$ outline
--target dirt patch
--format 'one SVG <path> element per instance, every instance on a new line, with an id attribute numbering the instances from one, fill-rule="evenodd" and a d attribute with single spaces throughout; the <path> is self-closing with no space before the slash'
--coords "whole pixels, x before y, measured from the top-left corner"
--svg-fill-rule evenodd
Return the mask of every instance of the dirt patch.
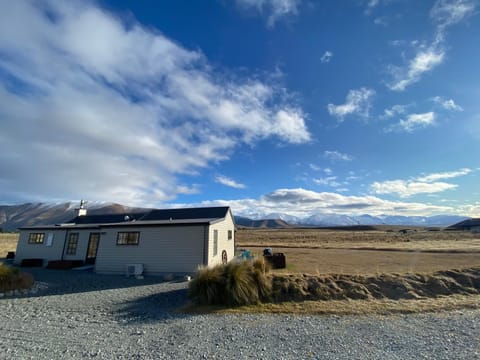
<path id="1" fill-rule="evenodd" d="M 354 300 L 393 299 L 391 300 L 433 298 L 446 295 L 480 295 L 480 268 L 472 268 L 470 269 L 442 271 L 429 274 L 383 274 L 375 276 L 347 275 L 330 275 L 318 276 L 305 274 L 301 275 L 272 275 L 272 301 L 275 303 L 289 301 L 322 300 Z"/>

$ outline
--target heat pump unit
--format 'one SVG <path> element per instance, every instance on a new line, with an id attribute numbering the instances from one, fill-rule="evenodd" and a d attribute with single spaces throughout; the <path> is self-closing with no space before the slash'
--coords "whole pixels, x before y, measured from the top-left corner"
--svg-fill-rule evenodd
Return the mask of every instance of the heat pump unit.
<path id="1" fill-rule="evenodd" d="M 143 264 L 127 264 L 126 267 L 126 273 L 127 277 L 132 276 L 138 276 L 142 275 L 143 271 Z"/>

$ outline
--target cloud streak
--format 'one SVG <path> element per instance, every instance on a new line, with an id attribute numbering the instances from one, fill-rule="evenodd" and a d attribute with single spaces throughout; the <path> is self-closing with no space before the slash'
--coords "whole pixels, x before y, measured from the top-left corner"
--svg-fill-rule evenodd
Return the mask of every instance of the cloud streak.
<path id="1" fill-rule="evenodd" d="M 352 161 L 353 159 L 353 157 L 351 155 L 334 150 L 333 151 L 329 150 L 325 150 L 323 154 L 323 157 L 330 160 L 334 162 L 339 161 Z"/>
<path id="2" fill-rule="evenodd" d="M 459 111 L 459 112 L 463 111 L 463 108 L 457 104 L 455 102 L 453 99 L 445 99 L 439 96 L 436 96 L 432 98 L 433 102 L 441 106 L 444 110 L 453 111 Z"/>
<path id="3" fill-rule="evenodd" d="M 330 62 L 333 56 L 333 53 L 330 51 L 326 51 L 322 56 L 320 60 L 321 60 L 321 63 L 326 63 Z"/>
<path id="4" fill-rule="evenodd" d="M 316 214 L 334 214 L 357 215 L 367 214 L 376 215 L 418 215 L 448 213 L 452 213 L 452 208 L 445 206 L 439 206 L 414 202 L 392 201 L 384 200 L 375 196 L 347 196 L 330 192 L 317 192 L 301 188 L 281 188 L 255 199 L 221 200 L 206 201 L 193 205 L 198 206 L 231 206 L 233 211 L 237 215 L 255 218 L 263 218 L 273 213 L 283 213 L 293 216 L 304 217 Z M 176 204 L 176 206 L 184 206 L 189 204 Z"/>
<path id="5" fill-rule="evenodd" d="M 5 200 L 77 199 L 81 197 L 132 204 L 153 205 L 173 199 L 178 194 L 193 192 L 189 186 L 178 182 L 178 174 L 193 174 L 212 163 L 227 159 L 238 144 L 245 143 L 252 144 L 267 138 L 274 138 L 283 143 L 303 143 L 311 140 L 303 111 L 291 101 L 285 89 L 273 80 L 243 77 L 217 72 L 201 52 L 187 49 L 153 29 L 144 27 L 135 21 L 126 22 L 89 2 L 19 1 L 2 3 L 0 10 L 0 113 L 2 120 L 0 124 L 0 196 Z"/>
<path id="6" fill-rule="evenodd" d="M 267 18 L 267 28 L 274 28 L 277 22 L 281 20 L 292 19 L 290 18 L 298 16 L 301 0 L 236 0 L 237 6 L 247 9 L 252 9 L 261 14 L 265 15 Z"/>
<path id="7" fill-rule="evenodd" d="M 371 105 L 371 101 L 376 92 L 372 89 L 366 88 L 363 88 L 351 90 L 348 92 L 345 103 L 340 105 L 335 105 L 331 103 L 327 105 L 327 109 L 330 115 L 336 117 L 338 121 L 343 122 L 345 117 L 349 115 L 356 115 L 364 118 L 368 118 Z"/>
<path id="8" fill-rule="evenodd" d="M 217 175 L 214 181 L 225 186 L 237 189 L 243 189 L 247 187 L 245 185 L 234 180 L 228 177 L 221 175 Z"/>
<path id="9" fill-rule="evenodd" d="M 446 52 L 444 45 L 447 29 L 451 26 L 461 22 L 473 13 L 475 9 L 475 3 L 470 0 L 437 0 L 432 8 L 430 12 L 430 16 L 435 26 L 435 32 L 433 41 L 429 44 L 421 44 L 417 45 L 416 54 L 406 65 L 400 66 L 390 66 L 389 70 L 392 75 L 393 79 L 387 86 L 394 91 L 403 91 L 409 86 L 419 81 L 425 73 L 430 72 L 444 61 Z"/>
<path id="10" fill-rule="evenodd" d="M 468 168 L 464 168 L 456 171 L 435 173 L 421 176 L 410 180 L 391 180 L 380 182 L 374 182 L 370 187 L 371 191 L 376 194 L 395 194 L 403 198 L 409 197 L 418 194 L 429 194 L 441 192 L 448 190 L 457 188 L 459 185 L 437 181 L 439 180 L 452 179 L 470 174 L 473 170 Z"/>
<path id="11" fill-rule="evenodd" d="M 415 114 L 417 113 L 407 115 L 405 119 L 401 119 L 398 123 L 391 126 L 386 129 L 387 132 L 404 132 L 411 133 L 418 130 L 431 126 L 435 124 L 435 112 L 426 112 L 428 113 L 423 113 Z"/>

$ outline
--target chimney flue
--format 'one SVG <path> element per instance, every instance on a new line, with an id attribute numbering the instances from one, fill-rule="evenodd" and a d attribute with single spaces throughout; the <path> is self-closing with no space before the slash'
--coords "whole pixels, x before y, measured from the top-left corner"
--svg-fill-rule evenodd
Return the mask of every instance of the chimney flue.
<path id="1" fill-rule="evenodd" d="M 80 207 L 75 209 L 76 215 L 77 216 L 86 216 L 87 212 L 86 205 L 87 202 L 82 199 L 80 202 Z"/>

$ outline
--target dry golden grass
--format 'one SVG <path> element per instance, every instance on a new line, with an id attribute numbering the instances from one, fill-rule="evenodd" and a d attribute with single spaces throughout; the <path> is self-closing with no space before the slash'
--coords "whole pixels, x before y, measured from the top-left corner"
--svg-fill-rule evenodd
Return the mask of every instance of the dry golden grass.
<path id="1" fill-rule="evenodd" d="M 480 266 L 480 234 L 473 234 L 469 232 L 431 231 L 420 230 L 406 234 L 393 231 L 341 231 L 317 229 L 241 229 L 236 232 L 237 248 L 249 248 L 254 255 L 261 256 L 262 247 L 272 247 L 275 252 L 285 252 L 287 263 L 287 269 L 274 272 L 287 273 L 331 274 L 335 273 L 352 274 L 407 273 L 421 273 L 458 268 L 463 268 Z"/>
<path id="2" fill-rule="evenodd" d="M 0 258 L 4 258 L 9 251 L 16 251 L 17 244 L 19 235 L 15 233 L 0 233 Z"/>
<path id="3" fill-rule="evenodd" d="M 335 249 L 378 249 L 424 251 L 447 251 L 480 252 L 480 235 L 464 231 L 433 231 L 419 230 L 406 234 L 402 234 L 397 231 L 350 231 L 315 229 L 239 229 L 236 233 L 236 242 L 239 247 L 255 247 L 259 246 L 312 248 Z"/>
<path id="4" fill-rule="evenodd" d="M 199 309 L 195 309 L 196 312 L 235 313 L 279 313 L 298 314 L 329 315 L 385 315 L 410 313 L 431 312 L 447 311 L 461 309 L 478 309 L 480 306 L 480 295 L 452 295 L 437 298 L 433 298 L 414 300 L 341 300 L 319 301 L 288 302 L 280 303 L 264 303 L 256 305 L 244 306 L 236 308 L 204 307 Z"/>

